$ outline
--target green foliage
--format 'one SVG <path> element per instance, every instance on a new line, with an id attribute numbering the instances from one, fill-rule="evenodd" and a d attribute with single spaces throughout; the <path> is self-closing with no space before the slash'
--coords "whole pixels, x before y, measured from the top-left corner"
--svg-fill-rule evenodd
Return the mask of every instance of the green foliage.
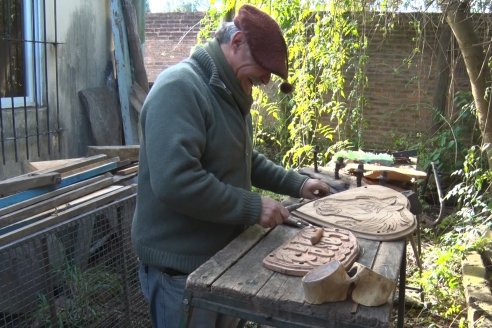
<path id="1" fill-rule="evenodd" d="M 423 287 L 426 297 L 431 301 L 432 306 L 429 310 L 434 314 L 449 318 L 456 318 L 461 316 L 465 305 L 461 280 L 461 260 L 470 251 L 476 251 L 481 252 L 490 247 L 491 243 L 486 236 L 491 227 L 492 194 L 490 189 L 492 181 L 492 172 L 488 168 L 486 149 L 489 145 L 480 147 L 472 144 L 477 141 L 478 131 L 475 125 L 476 113 L 470 93 L 457 93 L 454 102 L 459 111 L 451 123 L 439 114 L 441 125 L 436 134 L 425 143 L 421 144 L 421 153 L 428 156 L 418 156 L 427 163 L 433 161 L 438 165 L 440 171 L 452 172 L 451 176 L 453 183 L 445 196 L 445 200 L 452 200 L 456 205 L 456 211 L 451 215 L 445 217 L 439 225 L 433 228 L 426 236 L 433 239 L 433 248 L 424 254 L 424 270 L 420 276 L 416 272 L 411 279 Z"/>
<path id="2" fill-rule="evenodd" d="M 197 36 L 197 43 L 202 44 L 212 37 L 214 33 L 219 27 L 224 20 L 226 13 L 232 10 L 235 5 L 235 1 L 223 1 L 222 6 L 223 4 L 224 10 L 219 10 L 216 5 L 217 1 L 215 0 L 209 0 L 210 5 L 209 8 L 200 22 L 200 30 Z"/>
<path id="3" fill-rule="evenodd" d="M 164 2 L 161 6 L 161 10 L 168 12 L 196 12 L 203 9 L 201 8 L 207 8 L 209 4 L 209 1 L 201 0 L 183 0 L 181 1 L 168 1 Z"/>
<path id="4" fill-rule="evenodd" d="M 378 154 L 370 152 L 358 151 L 347 151 L 343 150 L 334 154 L 334 158 L 342 157 L 346 160 L 353 160 L 362 161 L 365 163 L 372 163 L 377 162 L 383 165 L 391 166 L 394 162 L 394 158 L 393 155 L 382 153 L 383 154 Z"/>
<path id="5" fill-rule="evenodd" d="M 364 98 L 360 93 L 366 82 L 363 70 L 367 56 L 357 56 L 366 49 L 366 40 L 364 35 L 359 35 L 357 19 L 347 13 L 353 8 L 352 1 L 344 1 L 335 3 L 313 2 L 308 3 L 300 2 L 298 10 L 290 17 L 291 24 L 286 33 L 286 37 L 289 41 L 289 57 L 293 71 L 292 79 L 298 91 L 294 93 L 289 103 L 292 113 L 288 127 L 289 133 L 288 142 L 291 148 L 284 154 L 283 163 L 289 166 L 300 166 L 312 164 L 312 150 L 317 146 L 321 149 L 322 159 L 328 159 L 342 145 L 335 143 L 335 139 L 342 142 L 355 135 L 362 116 L 360 112 L 364 103 Z M 347 82 L 345 76 L 349 70 L 353 73 L 354 79 L 350 93 L 346 93 Z M 350 99 L 357 99 L 356 106 L 349 106 Z M 313 12 L 310 8 L 317 8 Z"/>
<path id="6" fill-rule="evenodd" d="M 435 314 L 444 316 L 446 318 L 452 318 L 460 313 L 465 305 L 461 280 L 461 259 L 466 249 L 460 245 L 449 247 L 437 247 L 430 252 L 424 254 L 423 260 L 425 268 L 420 277 L 413 277 L 409 279 L 411 283 L 415 283 L 421 286 L 426 297 L 431 306 L 429 310 Z"/>
<path id="7" fill-rule="evenodd" d="M 269 197 L 280 202 L 281 201 L 285 199 L 285 195 L 278 194 L 273 192 L 261 189 L 254 187 L 252 187 L 252 191 L 257 193 L 263 196 Z"/>
<path id="8" fill-rule="evenodd" d="M 283 154 L 287 151 L 288 144 L 284 142 L 288 137 L 288 132 L 287 128 L 289 119 L 289 113 L 285 110 L 285 106 L 276 102 L 269 100 L 266 88 L 254 88 L 253 92 L 254 102 L 251 111 L 253 121 L 254 135 L 253 137 L 254 147 L 276 163 L 281 163 Z"/>
<path id="9" fill-rule="evenodd" d="M 472 251 L 481 252 L 490 247 L 492 241 L 483 235 L 485 230 L 483 225 L 454 225 L 452 223 L 460 220 L 460 216 L 455 214 L 446 218 L 437 230 L 447 227 L 441 235 L 435 235 L 436 231 L 427 231 L 427 237 L 436 239 L 432 242 L 432 247 L 423 253 L 421 259 L 424 269 L 420 275 L 416 270 L 409 278 L 409 283 L 421 286 L 425 295 L 427 311 L 432 315 L 442 317 L 448 320 L 459 321 L 464 321 L 463 314 L 465 307 L 464 289 L 462 283 L 461 263 L 465 255 Z"/>
<path id="10" fill-rule="evenodd" d="M 176 11 L 179 12 L 196 12 L 200 6 L 200 1 L 191 1 L 189 2 L 181 3 L 179 7 L 176 8 Z"/>
<path id="11" fill-rule="evenodd" d="M 281 94 L 277 88 L 254 91 L 255 104 L 252 111 L 255 130 L 255 146 L 264 149 L 272 147 L 278 163 L 281 160 L 286 167 L 296 167 L 310 165 L 313 160 L 313 149 L 320 149 L 320 161 L 325 162 L 337 151 L 348 147 L 353 144 L 349 139 L 354 140 L 356 146 L 361 142 L 359 132 L 361 131 L 365 101 L 363 93 L 367 82 L 364 69 L 368 56 L 364 53 L 368 43 L 365 34 L 361 34 L 357 18 L 348 13 L 352 11 L 362 11 L 363 7 L 352 1 L 329 2 L 318 0 L 305 1 L 295 0 L 284 1 L 276 0 L 269 1 L 259 0 L 247 2 L 267 12 L 274 17 L 283 30 L 289 48 L 289 81 L 295 85 L 295 91 L 290 95 Z M 224 9 L 220 12 L 212 5 L 201 23 L 202 28 L 199 34 L 199 42 L 204 42 L 219 25 L 226 13 L 243 4 L 242 1 L 223 1 Z M 278 78 L 274 77 L 274 82 L 279 84 Z M 351 77 L 348 81 L 345 76 Z"/>
<path id="12" fill-rule="evenodd" d="M 490 146 L 488 145 L 482 147 L 472 146 L 468 151 L 462 168 L 454 172 L 453 175 L 458 177 L 460 181 L 447 193 L 446 198 L 454 198 L 457 200 L 459 209 L 458 214 L 460 221 L 454 223 L 455 229 L 461 227 L 466 230 L 479 225 L 487 224 L 487 228 L 491 228 L 491 223 L 488 219 L 484 222 L 483 220 L 492 214 L 492 196 L 491 192 L 492 176 L 492 171 L 488 169 L 488 164 L 486 161 L 486 148 Z"/>
<path id="13" fill-rule="evenodd" d="M 433 135 L 423 139 L 419 151 L 419 160 L 422 168 L 426 168 L 430 162 L 434 162 L 440 172 L 449 174 L 462 166 L 466 155 L 468 147 L 477 143 L 480 136 L 480 133 L 476 124 L 476 112 L 470 92 L 457 92 L 454 101 L 458 113 L 450 120 L 446 118 L 437 110 L 434 111 L 434 122 L 436 122 L 437 129 Z"/>
<path id="14" fill-rule="evenodd" d="M 410 280 L 422 286 L 426 297 L 433 304 L 428 310 L 435 315 L 439 315 L 449 319 L 455 319 L 461 315 L 465 306 L 463 291 L 461 271 L 461 262 L 464 256 L 471 251 L 483 252 L 492 245 L 486 234 L 492 226 L 490 221 L 492 205 L 490 189 L 492 181 L 492 172 L 487 167 L 485 147 L 471 146 L 463 163 L 463 167 L 453 173 L 460 181 L 447 193 L 446 198 L 455 198 L 457 202 L 457 211 L 452 215 L 447 216 L 438 226 L 433 228 L 432 234 L 428 236 L 435 239 L 433 248 L 424 254 L 424 268 L 422 275 L 414 274 Z"/>

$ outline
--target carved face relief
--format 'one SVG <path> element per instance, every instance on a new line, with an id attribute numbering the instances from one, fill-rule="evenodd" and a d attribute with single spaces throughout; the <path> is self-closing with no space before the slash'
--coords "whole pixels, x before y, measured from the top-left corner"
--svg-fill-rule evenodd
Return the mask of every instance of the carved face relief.
<path id="1" fill-rule="evenodd" d="M 399 239 L 413 232 L 416 227 L 416 221 L 414 215 L 408 210 L 409 204 L 408 200 L 404 195 L 389 188 L 376 185 L 351 189 L 322 198 L 314 202 L 306 204 L 298 209 L 294 213 L 306 220 L 324 226 L 334 226 L 350 230 L 362 237 L 370 239 L 383 240 Z"/>

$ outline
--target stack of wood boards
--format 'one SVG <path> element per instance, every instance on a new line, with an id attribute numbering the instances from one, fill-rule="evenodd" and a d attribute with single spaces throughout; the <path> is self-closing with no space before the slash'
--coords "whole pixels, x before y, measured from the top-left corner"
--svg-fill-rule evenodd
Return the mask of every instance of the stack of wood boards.
<path id="1" fill-rule="evenodd" d="M 101 153 L 93 156 L 72 159 L 30 163 L 29 168 L 34 171 L 27 174 L 6 180 L 0 181 L 0 245 L 5 245 L 47 229 L 82 214 L 98 208 L 102 206 L 135 193 L 136 189 L 135 179 L 138 169 L 138 163 L 134 162 L 138 156 L 122 156 L 127 158 L 122 161 L 119 156 L 113 157 Z M 102 152 L 100 148 L 93 151 L 93 153 Z"/>

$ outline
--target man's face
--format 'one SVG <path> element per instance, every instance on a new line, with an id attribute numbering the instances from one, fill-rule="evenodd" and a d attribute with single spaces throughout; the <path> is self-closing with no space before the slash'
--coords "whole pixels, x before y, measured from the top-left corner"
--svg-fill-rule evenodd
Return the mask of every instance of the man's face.
<path id="1" fill-rule="evenodd" d="M 271 73 L 257 64 L 252 55 L 250 49 L 248 45 L 244 39 L 242 39 L 241 42 L 236 43 L 235 54 L 235 64 L 233 67 L 236 76 L 239 80 L 243 89 L 247 94 L 251 94 L 252 86 L 265 85 L 269 83 L 271 77 Z"/>

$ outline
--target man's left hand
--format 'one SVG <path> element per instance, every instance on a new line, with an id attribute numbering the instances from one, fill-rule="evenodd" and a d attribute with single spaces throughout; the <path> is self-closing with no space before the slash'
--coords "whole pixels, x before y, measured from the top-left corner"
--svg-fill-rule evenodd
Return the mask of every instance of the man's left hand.
<path id="1" fill-rule="evenodd" d="M 324 182 L 318 179 L 310 178 L 304 184 L 301 190 L 301 197 L 307 199 L 313 199 L 320 198 L 326 196 L 330 194 L 330 187 Z"/>

